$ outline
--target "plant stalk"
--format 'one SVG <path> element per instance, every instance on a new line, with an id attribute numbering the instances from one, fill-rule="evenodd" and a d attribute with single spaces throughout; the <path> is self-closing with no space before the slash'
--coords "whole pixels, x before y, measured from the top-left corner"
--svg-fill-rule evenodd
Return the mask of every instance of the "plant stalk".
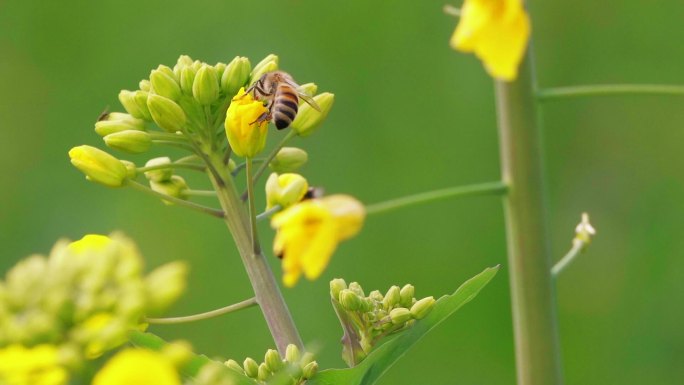
<path id="1" fill-rule="evenodd" d="M 508 257 L 518 385 L 561 385 L 562 379 L 554 291 L 550 272 L 551 264 L 548 230 L 546 219 L 540 128 L 535 103 L 535 83 L 531 49 L 530 47 L 521 66 L 517 81 L 508 83 L 496 82 L 496 93 L 502 172 L 502 178 L 509 188 L 504 200 L 507 233 Z"/>

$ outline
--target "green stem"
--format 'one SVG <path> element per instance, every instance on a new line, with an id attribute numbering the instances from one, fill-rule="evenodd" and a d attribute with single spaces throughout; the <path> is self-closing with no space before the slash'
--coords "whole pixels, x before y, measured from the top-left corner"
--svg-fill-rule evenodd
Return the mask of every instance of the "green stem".
<path id="1" fill-rule="evenodd" d="M 279 205 L 276 205 L 271 208 L 261 213 L 256 216 L 256 220 L 259 221 L 268 218 L 275 213 L 281 210 L 283 208 Z"/>
<path id="2" fill-rule="evenodd" d="M 551 273 L 554 278 L 557 278 L 560 273 L 579 255 L 584 248 L 586 244 L 584 241 L 575 238 L 572 248 L 568 252 L 562 259 L 555 264 L 551 270 Z"/>
<path id="3" fill-rule="evenodd" d="M 184 142 L 178 142 L 170 140 L 162 140 L 154 139 L 152 140 L 153 144 L 167 145 L 168 146 L 175 147 L 190 151 L 194 151 L 193 147 Z"/>
<path id="4" fill-rule="evenodd" d="M 214 197 L 217 195 L 216 191 L 212 190 L 199 190 L 187 189 L 183 191 L 183 192 L 188 195 L 193 196 Z"/>
<path id="5" fill-rule="evenodd" d="M 281 140 L 273 149 L 263 161 L 263 162 L 254 174 L 253 179 L 253 183 L 256 183 L 258 180 L 268 167 L 269 163 L 271 162 L 286 143 L 297 135 L 296 131 L 290 128 L 288 132 Z"/>
<path id="6" fill-rule="evenodd" d="M 403 197 L 373 204 L 365 206 L 367 215 L 380 214 L 411 206 L 450 198 L 490 194 L 497 195 L 504 194 L 507 190 L 506 184 L 502 182 L 492 182 L 480 184 L 454 187 L 431 191 Z"/>
<path id="7" fill-rule="evenodd" d="M 684 96 L 684 86 L 678 85 L 637 84 L 605 84 L 603 85 L 585 85 L 542 89 L 536 92 L 537 99 L 541 101 L 552 101 L 557 99 L 599 96 L 630 95 L 669 95 Z"/>
<path id="8" fill-rule="evenodd" d="M 233 312 L 252 307 L 258 304 L 257 303 L 255 298 L 251 298 L 246 300 L 220 308 L 206 312 L 201 313 L 188 316 L 160 318 L 146 318 L 145 321 L 151 324 L 177 324 L 186 323 L 209 319 Z"/>
<path id="9" fill-rule="evenodd" d="M 199 204 L 174 197 L 155 191 L 144 185 L 133 180 L 128 180 L 127 185 L 137 190 L 153 196 L 158 197 L 164 200 L 179 206 L 184 207 L 220 218 L 224 218 L 224 211 L 214 209 Z"/>
<path id="10" fill-rule="evenodd" d="M 234 170 L 232 171 L 232 175 L 235 176 L 239 174 L 239 172 L 243 170 L 246 166 L 246 162 L 245 162 L 236 166 Z M 265 158 L 255 158 L 252 160 L 254 164 L 256 164 L 263 163 L 265 160 Z"/>
<path id="11" fill-rule="evenodd" d="M 258 237 L 257 229 L 257 225 L 255 203 L 254 188 L 252 176 L 253 170 L 253 164 L 251 158 L 246 158 L 246 180 L 248 196 L 249 213 L 249 217 L 251 225 L 251 234 L 252 244 L 253 250 L 255 254 L 259 254 L 261 250 Z"/>
<path id="12" fill-rule="evenodd" d="M 167 132 L 156 132 L 152 131 L 154 132 L 149 132 L 149 134 L 152 139 L 167 140 L 186 142 L 188 141 L 186 137 L 183 135 L 176 134 Z"/>
<path id="13" fill-rule="evenodd" d="M 288 344 L 294 344 L 303 349 L 302 341 L 268 263 L 261 253 L 255 254 L 252 245 L 249 217 L 235 187 L 234 181 L 225 168 L 217 167 L 210 167 L 210 170 L 222 170 L 220 174 L 212 172 L 209 176 L 217 192 L 219 201 L 226 213 L 225 222 L 233 237 L 253 288 L 256 300 L 259 304 L 271 333 L 281 354 L 284 354 Z M 220 166 L 222 161 L 221 155 L 218 154 L 210 160 L 215 166 Z"/>
<path id="14" fill-rule="evenodd" d="M 535 103 L 533 65 L 530 47 L 520 68 L 518 79 L 510 83 L 496 82 L 497 108 L 503 181 L 509 186 L 508 193 L 504 198 L 507 235 L 511 298 L 515 342 L 518 385 L 561 385 L 562 381 L 555 302 L 550 270 L 551 261 L 545 203 L 540 129 Z"/>

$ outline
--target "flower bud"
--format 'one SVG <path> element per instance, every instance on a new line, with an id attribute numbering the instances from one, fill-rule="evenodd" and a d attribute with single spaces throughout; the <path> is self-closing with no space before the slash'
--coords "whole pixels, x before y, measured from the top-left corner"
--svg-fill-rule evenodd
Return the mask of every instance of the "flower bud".
<path id="1" fill-rule="evenodd" d="M 249 357 L 248 357 L 244 360 L 243 364 L 244 370 L 247 375 L 248 376 L 252 378 L 257 378 L 259 370 L 259 366 L 255 360 Z"/>
<path id="2" fill-rule="evenodd" d="M 196 73 L 192 89 L 194 98 L 201 104 L 206 106 L 211 104 L 217 100 L 219 95 L 219 82 L 215 68 L 205 64 Z"/>
<path id="3" fill-rule="evenodd" d="M 270 372 L 276 372 L 282 368 L 283 364 L 282 359 L 280 355 L 277 351 L 273 349 L 269 349 L 265 354 L 264 363 L 266 364 L 267 368 Z"/>
<path id="4" fill-rule="evenodd" d="M 313 378 L 316 374 L 318 370 L 318 365 L 316 361 L 313 361 L 304 366 L 302 376 L 305 379 L 309 379 Z"/>
<path id="5" fill-rule="evenodd" d="M 298 90 L 300 92 L 311 97 L 312 97 L 317 94 L 316 93 L 318 89 L 318 86 L 314 83 L 308 83 L 301 85 Z M 307 103 L 302 99 L 300 101 L 300 105 L 303 103 Z"/>
<path id="6" fill-rule="evenodd" d="M 412 318 L 412 314 L 410 310 L 402 307 L 400 307 L 391 310 L 389 314 L 393 324 L 396 325 L 402 324 L 411 319 Z"/>
<path id="7" fill-rule="evenodd" d="M 228 164 L 228 168 L 229 172 L 233 172 L 236 168 L 237 166 L 236 162 L 232 159 L 229 159 Z"/>
<path id="8" fill-rule="evenodd" d="M 400 294 L 400 302 L 401 306 L 409 308 L 412 304 L 413 298 L 415 294 L 415 290 L 414 286 L 410 284 L 407 284 L 401 289 Z"/>
<path id="9" fill-rule="evenodd" d="M 326 92 L 315 96 L 313 99 L 321 110 L 319 112 L 307 103 L 300 107 L 295 119 L 290 126 L 294 130 L 301 136 L 306 136 L 310 135 L 320 126 L 327 116 L 334 102 L 334 94 Z"/>
<path id="10" fill-rule="evenodd" d="M 416 302 L 411 308 L 411 313 L 414 319 L 421 319 L 428 315 L 428 314 L 432 309 L 436 301 L 435 301 L 434 297 L 430 296 L 422 299 Z"/>
<path id="11" fill-rule="evenodd" d="M 216 71 L 217 77 L 220 83 L 220 80 L 227 66 L 225 63 L 219 62 L 213 67 Z"/>
<path id="12" fill-rule="evenodd" d="M 178 79 L 176 75 L 172 69 L 165 65 L 161 64 L 155 69 L 167 75 L 173 79 L 175 81 L 179 80 Z"/>
<path id="13" fill-rule="evenodd" d="M 332 214 L 337 225 L 338 237 L 342 240 L 350 238 L 357 234 L 363 225 L 365 217 L 365 207 L 356 199 L 348 195 L 338 194 L 324 197 L 320 200 L 323 204 Z"/>
<path id="14" fill-rule="evenodd" d="M 249 59 L 245 57 L 236 56 L 226 67 L 221 77 L 221 87 L 223 92 L 229 97 L 236 94 L 239 89 L 244 86 L 249 79 L 251 69 L 251 65 Z"/>
<path id="15" fill-rule="evenodd" d="M 83 145 L 70 149 L 69 154 L 72 164 L 86 175 L 86 179 L 111 187 L 118 187 L 122 186 L 127 177 L 128 172 L 124 164 L 116 158 L 106 152 L 91 146 Z"/>
<path id="16" fill-rule="evenodd" d="M 157 192 L 173 197 L 180 199 L 186 200 L 188 197 L 185 191 L 188 189 L 188 185 L 182 177 L 174 175 L 167 181 L 160 182 L 150 181 L 150 185 L 151 189 Z M 163 200 L 164 203 L 168 205 L 172 205 L 173 203 L 167 200 Z"/>
<path id="17" fill-rule="evenodd" d="M 331 297 L 339 301 L 339 295 L 341 291 L 347 289 L 347 285 L 344 279 L 338 278 L 334 279 L 330 282 L 330 289 Z"/>
<path id="18" fill-rule="evenodd" d="M 169 167 L 170 168 L 163 168 L 155 170 L 145 171 L 145 176 L 148 180 L 156 182 L 162 182 L 170 180 L 173 174 L 173 169 Z M 157 157 L 149 160 L 145 165 L 145 167 L 150 167 L 166 165 L 170 165 L 172 160 L 168 157 Z"/>
<path id="19" fill-rule="evenodd" d="M 135 179 L 137 176 L 137 168 L 135 164 L 133 162 L 125 160 L 120 160 L 127 170 L 127 178 L 130 179 Z"/>
<path id="20" fill-rule="evenodd" d="M 152 120 L 151 114 L 147 105 L 147 100 L 149 96 L 149 92 L 141 91 L 135 91 L 134 95 L 134 100 L 140 112 L 145 120 Z"/>
<path id="21" fill-rule="evenodd" d="M 175 132 L 183 130 L 186 120 L 186 115 L 179 105 L 172 100 L 162 96 L 151 94 L 147 101 L 147 105 L 152 118 L 159 127 L 169 132 Z"/>
<path id="22" fill-rule="evenodd" d="M 254 100 L 251 94 L 245 94 L 244 89 L 240 90 L 229 106 L 226 115 L 225 128 L 229 143 L 236 155 L 250 158 L 262 151 L 265 145 L 267 134 L 267 121 L 259 121 L 264 115 L 268 113 L 268 109 L 259 101 Z"/>
<path id="23" fill-rule="evenodd" d="M 572 242 L 575 243 L 582 242 L 582 248 L 586 248 L 586 246 L 590 243 L 593 236 L 596 235 L 596 231 L 589 221 L 589 217 L 588 213 L 582 213 L 581 222 L 577 226 L 575 230 L 576 236 Z"/>
<path id="24" fill-rule="evenodd" d="M 250 83 L 252 83 L 259 79 L 265 73 L 273 71 L 278 70 L 278 64 L 279 60 L 278 56 L 274 54 L 270 54 L 263 59 L 253 67 L 250 78 Z"/>
<path id="25" fill-rule="evenodd" d="M 144 79 L 139 82 L 139 89 L 142 91 L 149 92 L 151 89 L 151 84 L 149 80 L 148 79 Z"/>
<path id="26" fill-rule="evenodd" d="M 239 373 L 244 374 L 245 372 L 243 368 L 241 367 L 239 363 L 232 359 L 230 359 L 224 362 L 225 367 L 226 366 L 232 370 L 233 370 Z"/>
<path id="27" fill-rule="evenodd" d="M 272 374 L 269 370 L 267 364 L 263 363 L 258 366 L 257 379 L 261 381 L 265 381 L 269 379 L 270 378 Z"/>
<path id="28" fill-rule="evenodd" d="M 187 280 L 188 268 L 185 263 L 176 261 L 161 266 L 155 269 L 145 277 L 145 290 L 149 305 L 151 310 L 160 311 L 168 307 L 171 303 L 175 302 L 185 289 Z"/>
<path id="29" fill-rule="evenodd" d="M 351 282 L 349 285 L 349 290 L 350 290 L 356 294 L 361 297 L 365 297 L 365 294 L 363 290 L 361 285 L 357 282 Z"/>
<path id="30" fill-rule="evenodd" d="M 296 345 L 292 344 L 288 344 L 287 348 L 286 349 L 285 358 L 288 363 L 297 363 L 301 357 L 300 351 L 298 347 Z"/>
<path id="31" fill-rule="evenodd" d="M 132 130 L 127 130 L 110 134 L 104 137 L 104 141 L 108 147 L 130 153 L 142 153 L 148 151 L 151 146 L 152 142 L 150 134 L 144 131 Z"/>
<path id="32" fill-rule="evenodd" d="M 118 96 L 120 102 L 126 111 L 132 116 L 139 119 L 144 119 L 145 117 L 143 113 L 140 110 L 135 100 L 134 95 L 135 97 L 135 92 L 127 90 L 121 90 Z"/>
<path id="33" fill-rule="evenodd" d="M 374 291 L 370 292 L 368 297 L 373 300 L 377 302 L 383 302 L 384 298 L 380 291 L 376 290 L 372 290 Z"/>
<path id="34" fill-rule="evenodd" d="M 184 67 L 180 72 L 180 85 L 181 89 L 185 94 L 192 95 L 192 90 L 195 77 L 196 73 L 191 67 Z"/>
<path id="35" fill-rule="evenodd" d="M 158 69 L 150 72 L 150 80 L 154 93 L 172 100 L 176 101 L 180 98 L 181 92 L 180 86 L 174 78 L 173 73 L 169 74 Z"/>
<path id="36" fill-rule="evenodd" d="M 397 286 L 392 286 L 387 292 L 384 297 L 383 302 L 383 306 L 387 309 L 391 309 L 400 302 L 401 297 L 400 296 L 400 288 Z"/>
<path id="37" fill-rule="evenodd" d="M 116 113 L 109 113 L 106 118 L 95 123 L 95 132 L 99 135 L 104 137 L 105 136 L 114 133 L 129 130 L 136 130 L 143 131 L 145 128 L 143 120 L 134 118 L 130 114 Z"/>
<path id="38" fill-rule="evenodd" d="M 193 65 L 193 60 L 190 56 L 186 55 L 180 55 L 175 66 L 174 67 L 174 72 L 178 78 L 183 68 L 189 67 Z"/>
<path id="39" fill-rule="evenodd" d="M 280 175 L 272 173 L 269 177 L 265 185 L 267 205 L 266 209 L 268 210 L 276 205 L 280 205 L 284 209 L 300 201 L 304 196 L 308 190 L 308 184 L 305 178 L 298 174 L 288 173 Z"/>
<path id="40" fill-rule="evenodd" d="M 308 156 L 307 152 L 299 148 L 293 147 L 283 147 L 269 164 L 269 167 L 274 171 L 278 173 L 283 173 L 296 171 L 308 161 Z"/>
<path id="41" fill-rule="evenodd" d="M 362 302 L 363 302 L 361 297 L 351 290 L 347 289 L 343 289 L 339 294 L 339 302 L 346 310 L 351 311 L 355 311 L 360 310 L 363 306 Z"/>

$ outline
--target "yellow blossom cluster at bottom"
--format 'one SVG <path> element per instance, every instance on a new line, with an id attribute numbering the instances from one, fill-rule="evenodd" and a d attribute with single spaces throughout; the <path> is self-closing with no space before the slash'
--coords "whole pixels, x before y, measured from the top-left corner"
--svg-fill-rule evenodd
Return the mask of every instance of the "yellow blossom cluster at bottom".
<path id="1" fill-rule="evenodd" d="M 7 385 L 58 385 L 65 384 L 68 378 L 67 371 L 59 363 L 59 353 L 57 348 L 53 345 L 44 344 L 29 348 L 23 346 L 18 344 L 14 344 L 0 349 L 0 384 Z"/>

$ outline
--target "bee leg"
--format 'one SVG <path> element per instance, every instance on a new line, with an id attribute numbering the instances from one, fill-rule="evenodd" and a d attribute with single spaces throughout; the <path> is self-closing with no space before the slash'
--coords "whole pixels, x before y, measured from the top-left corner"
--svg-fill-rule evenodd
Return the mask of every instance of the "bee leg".
<path id="1" fill-rule="evenodd" d="M 264 122 L 267 122 L 271 120 L 271 116 L 270 111 L 269 112 L 265 112 L 259 116 L 256 120 L 250 123 L 250 125 L 257 123 L 257 125 L 259 125 Z"/>

